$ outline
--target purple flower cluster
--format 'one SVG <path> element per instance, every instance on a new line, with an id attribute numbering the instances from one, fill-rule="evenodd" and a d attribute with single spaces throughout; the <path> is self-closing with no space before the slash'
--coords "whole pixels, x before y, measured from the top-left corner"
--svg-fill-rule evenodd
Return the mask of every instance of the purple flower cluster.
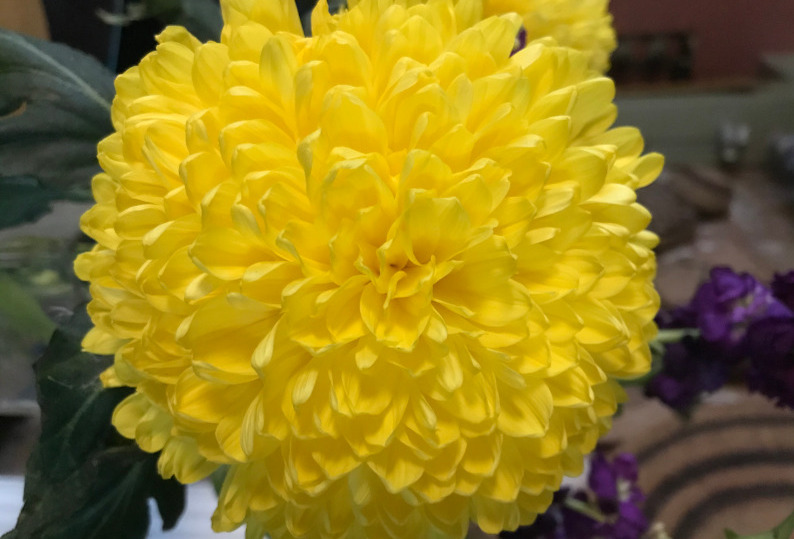
<path id="1" fill-rule="evenodd" d="M 746 381 L 750 389 L 765 394 L 779 403 L 794 408 L 794 271 L 781 275 L 776 275 L 770 287 L 765 286 L 748 273 L 738 274 L 727 267 L 712 268 L 709 281 L 701 285 L 688 305 L 669 311 L 662 311 L 657 319 L 660 328 L 667 329 L 691 328 L 696 330 L 696 336 L 687 336 L 666 346 L 661 370 L 646 384 L 646 394 L 658 398 L 676 410 L 686 412 L 696 403 L 701 394 L 716 391 L 731 379 L 741 379 Z"/>
<path id="2" fill-rule="evenodd" d="M 774 296 L 787 307 L 792 311 L 794 311 L 794 270 L 792 270 L 784 274 L 776 274 L 771 284 L 771 289 Z"/>
<path id="3" fill-rule="evenodd" d="M 591 455 L 587 486 L 583 488 L 563 488 L 557 493 L 551 506 L 547 512 L 539 516 L 531 526 L 522 527 L 514 532 L 502 532 L 501 537 L 515 539 L 638 539 L 648 530 L 648 522 L 640 507 L 645 497 L 637 485 L 637 462 L 633 455 L 627 453 L 619 454 L 611 462 L 602 454 L 597 452 Z"/>
<path id="4" fill-rule="evenodd" d="M 759 392 L 773 399 L 781 406 L 794 408 L 794 313 L 794 270 L 784 274 L 776 274 L 771 284 L 772 295 L 789 311 L 784 315 L 766 317 L 754 323 L 748 330 L 745 342 L 745 354 L 750 359 L 745 378 L 750 390 Z"/>

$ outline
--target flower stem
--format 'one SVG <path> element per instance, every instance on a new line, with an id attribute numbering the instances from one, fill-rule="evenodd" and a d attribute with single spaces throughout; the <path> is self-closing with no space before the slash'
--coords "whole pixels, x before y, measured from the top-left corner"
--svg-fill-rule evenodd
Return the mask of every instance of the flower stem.
<path id="1" fill-rule="evenodd" d="M 600 523 L 605 523 L 607 519 L 600 511 L 588 504 L 575 498 L 567 497 L 563 503 L 568 508 L 586 516 Z"/>
<path id="2" fill-rule="evenodd" d="M 688 336 L 695 337 L 699 336 L 699 330 L 692 328 L 677 328 L 673 329 L 659 329 L 656 337 L 653 342 L 663 344 L 667 344 L 677 342 Z"/>

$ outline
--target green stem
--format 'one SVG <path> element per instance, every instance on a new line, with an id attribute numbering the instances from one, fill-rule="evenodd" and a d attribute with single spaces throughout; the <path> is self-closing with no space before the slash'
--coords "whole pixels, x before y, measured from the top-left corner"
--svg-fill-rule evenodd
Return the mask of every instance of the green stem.
<path id="1" fill-rule="evenodd" d="M 568 508 L 578 512 L 600 523 L 606 523 L 606 517 L 598 510 L 586 503 L 575 498 L 569 497 L 565 499 L 564 504 Z"/>
<path id="2" fill-rule="evenodd" d="M 667 344 L 677 342 L 688 336 L 695 337 L 699 336 L 699 331 L 694 328 L 683 328 L 679 329 L 660 329 L 656 337 L 653 342 L 663 344 Z"/>

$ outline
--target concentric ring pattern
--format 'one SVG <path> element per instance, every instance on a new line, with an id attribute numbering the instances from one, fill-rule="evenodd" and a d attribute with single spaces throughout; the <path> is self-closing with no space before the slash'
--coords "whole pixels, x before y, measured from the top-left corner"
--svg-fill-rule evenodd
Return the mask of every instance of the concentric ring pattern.
<path id="1" fill-rule="evenodd" d="M 640 468 L 640 484 L 647 496 L 644 508 L 649 521 L 662 523 L 670 536 L 676 539 L 695 539 L 723 536 L 723 529 L 730 528 L 741 534 L 752 534 L 767 530 L 778 524 L 794 507 L 794 417 L 789 410 L 781 410 L 763 397 L 724 391 L 718 403 L 711 402 L 701 405 L 690 420 L 684 422 L 648 403 L 632 407 L 620 420 L 614 433 L 622 449 L 636 452 Z"/>

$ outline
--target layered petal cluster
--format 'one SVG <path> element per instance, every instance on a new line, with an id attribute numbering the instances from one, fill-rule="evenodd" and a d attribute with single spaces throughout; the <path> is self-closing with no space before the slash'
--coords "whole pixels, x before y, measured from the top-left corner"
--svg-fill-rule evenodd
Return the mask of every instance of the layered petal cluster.
<path id="1" fill-rule="evenodd" d="M 551 36 L 561 45 L 574 48 L 581 51 L 588 56 L 591 67 L 605 74 L 609 67 L 611 54 L 617 46 L 616 36 L 608 9 L 609 0 L 484 0 L 484 16 L 515 12 L 521 14 L 528 41 Z"/>
<path id="2" fill-rule="evenodd" d="M 434 0 L 416 5 L 399 0 L 365 0 L 333 17 L 322 0 L 312 15 L 312 37 L 303 37 L 295 5 L 279 0 L 222 0 L 225 25 L 220 43 L 201 43 L 176 26 L 160 34 L 158 49 L 117 79 L 112 115 L 115 132 L 99 144 L 99 158 L 104 171 L 92 180 L 96 205 L 83 216 L 82 227 L 98 244 L 76 261 L 76 274 L 90 282 L 92 328 L 83 342 L 87 350 L 116 357 L 102 381 L 136 389 L 114 412 L 114 426 L 149 452 L 160 451 L 160 473 L 189 483 L 229 464 L 213 525 L 219 531 L 247 524 L 249 537 L 464 537 L 470 519 L 490 533 L 528 523 L 547 507 L 564 474 L 576 474 L 624 395 L 615 379 L 646 373 L 658 299 L 653 286 L 655 236 L 645 230 L 651 216 L 635 200 L 635 190 L 653 180 L 661 168 L 660 155 L 642 155 L 642 138 L 635 128 L 610 129 L 615 113 L 612 82 L 591 71 L 587 55 L 540 40 L 511 56 L 521 19 L 514 14 L 483 18 L 481 0 Z"/>

